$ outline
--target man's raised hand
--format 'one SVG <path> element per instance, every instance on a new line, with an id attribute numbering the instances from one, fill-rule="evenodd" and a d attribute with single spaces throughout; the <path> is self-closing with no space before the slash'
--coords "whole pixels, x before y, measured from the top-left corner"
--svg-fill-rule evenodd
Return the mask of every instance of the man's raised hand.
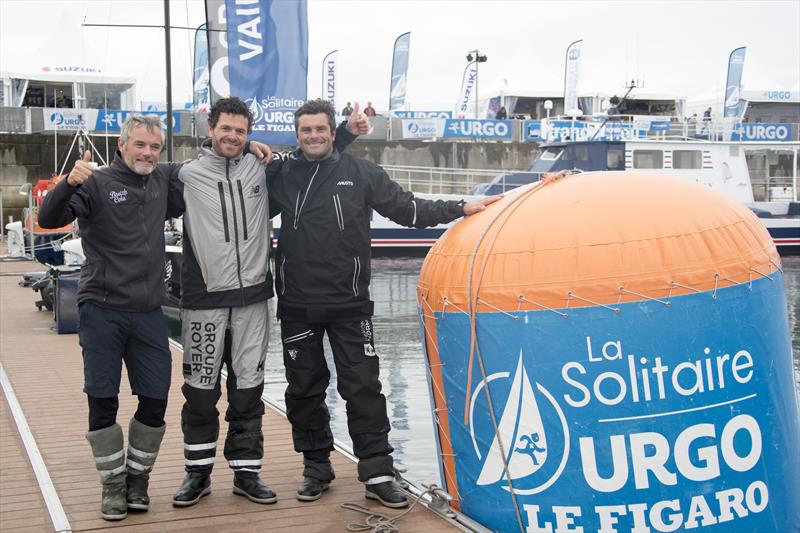
<path id="1" fill-rule="evenodd" d="M 354 135 L 365 135 L 370 133 L 372 129 L 369 119 L 364 113 L 360 112 L 360 106 L 358 102 L 354 102 L 354 106 L 353 111 L 348 118 L 347 125 L 347 130 Z"/>
<path id="2" fill-rule="evenodd" d="M 97 164 L 91 161 L 91 152 L 87 150 L 84 153 L 82 159 L 78 160 L 75 164 L 67 179 L 68 185 L 75 187 L 85 182 L 91 175 L 97 167 Z"/>

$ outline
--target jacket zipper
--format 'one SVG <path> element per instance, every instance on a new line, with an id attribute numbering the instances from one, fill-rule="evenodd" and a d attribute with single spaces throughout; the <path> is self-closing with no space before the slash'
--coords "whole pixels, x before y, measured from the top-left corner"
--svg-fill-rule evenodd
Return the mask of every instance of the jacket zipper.
<path id="1" fill-rule="evenodd" d="M 340 231 L 344 231 L 344 226 L 343 217 L 339 195 L 338 193 L 333 196 L 333 201 L 336 214 L 337 218 L 337 221 Z"/>
<path id="2" fill-rule="evenodd" d="M 228 183 L 231 200 L 231 206 L 233 223 L 234 239 L 237 262 L 237 277 L 239 282 L 239 286 L 243 291 L 243 283 L 241 273 L 241 263 L 238 233 L 238 226 L 236 210 L 234 199 L 234 192 L 229 173 L 230 165 L 230 160 L 226 158 L 226 179 Z M 244 294 L 242 291 L 242 301 L 244 306 Z"/>
<path id="3" fill-rule="evenodd" d="M 296 201 L 295 215 L 293 225 L 293 229 L 297 229 L 300 213 L 304 205 L 308 195 L 310 189 L 314 179 L 320 167 L 320 163 L 317 163 L 314 170 L 304 194 L 303 199 L 301 204 L 300 199 L 300 191 L 298 191 L 298 195 Z"/>
<path id="4" fill-rule="evenodd" d="M 229 228 L 228 224 L 227 211 L 224 190 L 222 182 L 217 182 L 218 190 L 220 199 L 221 211 L 225 240 L 225 242 L 230 242 Z"/>
<path id="5" fill-rule="evenodd" d="M 245 208 L 245 204 L 242 187 L 241 181 L 237 180 L 238 193 L 239 195 L 242 214 L 243 230 L 243 240 L 248 240 L 247 219 Z"/>
<path id="6" fill-rule="evenodd" d="M 147 201 L 147 177 L 142 181 L 143 197 L 142 202 L 140 205 L 140 213 L 144 231 L 143 234 L 148 236 L 147 223 L 145 217 L 144 209 Z M 145 238 L 145 257 L 150 257 L 151 255 L 149 243 L 149 239 Z M 145 306 L 149 300 L 148 289 L 146 279 L 143 284 L 145 299 Z M 162 269 L 164 266 L 162 261 L 162 263 Z"/>

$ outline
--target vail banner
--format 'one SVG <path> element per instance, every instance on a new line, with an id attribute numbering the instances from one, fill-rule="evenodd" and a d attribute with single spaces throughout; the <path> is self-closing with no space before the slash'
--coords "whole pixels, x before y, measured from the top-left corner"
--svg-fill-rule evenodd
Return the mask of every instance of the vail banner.
<path id="1" fill-rule="evenodd" d="M 204 24 L 199 26 L 195 34 L 194 66 L 193 75 L 193 110 L 198 111 L 207 112 L 210 106 L 209 95 L 209 72 L 208 49 L 208 33 L 206 30 L 207 26 Z"/>
<path id="2" fill-rule="evenodd" d="M 565 67 L 564 96 L 564 112 L 567 113 L 571 110 L 578 109 L 578 102 L 577 97 L 580 69 L 580 63 L 582 40 L 571 43 L 566 52 Z"/>
<path id="3" fill-rule="evenodd" d="M 336 109 L 336 73 L 338 57 L 338 51 L 334 50 L 327 54 L 323 60 L 322 69 L 322 98 L 327 101 Z"/>
<path id="4" fill-rule="evenodd" d="M 739 117 L 741 112 L 743 111 L 740 100 L 741 86 L 746 49 L 746 47 L 741 47 L 732 51 L 729 57 L 724 107 L 724 117 Z"/>
<path id="5" fill-rule="evenodd" d="M 410 31 L 399 36 L 396 40 L 394 46 L 391 78 L 390 83 L 390 110 L 398 109 L 404 106 L 406 93 L 407 79 L 407 73 L 409 60 L 410 40 Z"/>
<path id="6" fill-rule="evenodd" d="M 225 32 L 211 31 L 209 51 L 212 99 L 229 95 L 238 96 L 247 103 L 254 115 L 252 139 L 271 144 L 293 145 L 295 141 L 293 112 L 305 102 L 308 51 L 307 4 L 305 0 L 282 2 L 270 0 L 206 0 L 209 30 L 224 28 Z"/>
<path id="7" fill-rule="evenodd" d="M 477 118 L 477 103 L 473 102 L 471 104 L 471 99 L 474 99 L 474 94 L 477 83 L 477 61 L 472 61 L 466 66 L 463 76 L 461 88 L 456 108 L 456 116 L 459 118 Z"/>

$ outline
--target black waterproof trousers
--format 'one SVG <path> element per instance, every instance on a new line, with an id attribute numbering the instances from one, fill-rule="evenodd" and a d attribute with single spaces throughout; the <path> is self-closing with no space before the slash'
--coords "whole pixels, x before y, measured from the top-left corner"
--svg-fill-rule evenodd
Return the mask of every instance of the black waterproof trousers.
<path id="1" fill-rule="evenodd" d="M 333 449 L 333 439 L 329 423 L 330 417 L 325 402 L 330 376 L 323 349 L 323 336 L 327 334 L 332 350 L 337 376 L 337 390 L 346 403 L 348 426 L 354 453 L 359 460 L 358 469 L 359 480 L 363 481 L 393 475 L 392 447 L 388 443 L 389 423 L 385 399 L 379 379 L 379 362 L 374 347 L 372 323 L 370 319 L 317 323 L 311 323 L 288 320 L 283 316 L 281 323 L 284 362 L 288 384 L 285 396 L 288 418 L 292 425 L 295 451 L 304 453 L 306 466 L 304 475 L 324 480 L 333 479 L 333 471 L 318 462 Z"/>

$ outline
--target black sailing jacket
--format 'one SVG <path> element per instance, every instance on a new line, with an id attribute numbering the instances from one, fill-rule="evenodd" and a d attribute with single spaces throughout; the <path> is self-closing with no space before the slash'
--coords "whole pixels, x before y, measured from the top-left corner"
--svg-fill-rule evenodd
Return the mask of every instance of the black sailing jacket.
<path id="1" fill-rule="evenodd" d="M 78 219 L 86 263 L 82 266 L 77 298 L 79 302 L 90 301 L 100 306 L 125 311 L 143 312 L 160 308 L 165 295 L 164 283 L 165 263 L 164 220 L 178 214 L 168 211 L 168 195 L 180 194 L 175 185 L 180 164 L 159 163 L 151 174 L 144 176 L 134 173 L 124 162 L 118 151 L 110 166 L 98 168 L 81 186 L 70 187 L 65 179 L 46 195 L 39 212 L 39 224 L 45 228 L 57 228 Z"/>
<path id="2" fill-rule="evenodd" d="M 271 165 L 268 171 L 271 215 L 281 214 L 275 270 L 280 317 L 316 322 L 372 315 L 372 303 L 369 299 L 371 245 L 370 234 L 371 209 L 401 225 L 422 228 L 449 222 L 463 215 L 463 202 L 421 199 L 404 190 L 378 166 L 368 161 L 335 150 L 326 160 L 307 161 L 300 150 L 296 150 L 280 165 Z"/>

